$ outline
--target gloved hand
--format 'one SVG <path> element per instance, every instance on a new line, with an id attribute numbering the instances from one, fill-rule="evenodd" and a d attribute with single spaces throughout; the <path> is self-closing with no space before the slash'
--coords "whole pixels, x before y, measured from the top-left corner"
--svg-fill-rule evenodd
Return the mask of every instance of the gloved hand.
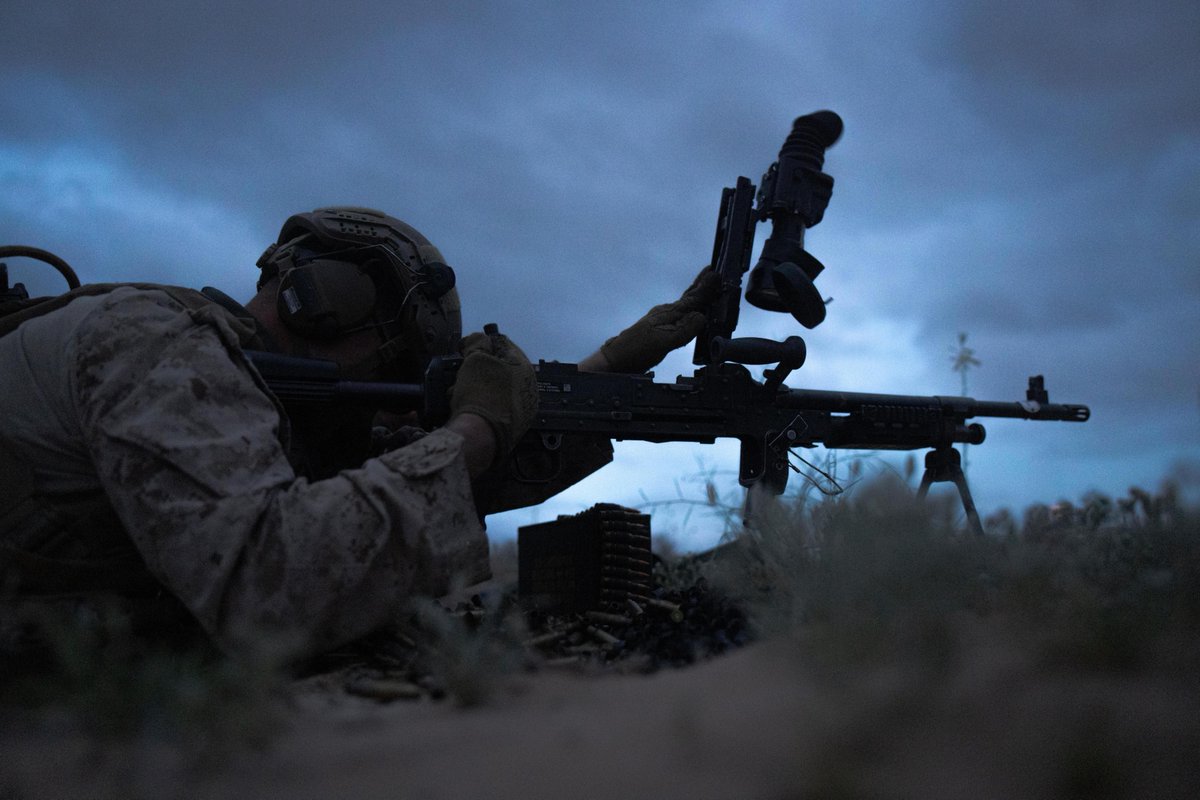
<path id="1" fill-rule="evenodd" d="M 711 266 L 705 266 L 678 300 L 652 308 L 644 317 L 617 335 L 607 340 L 599 350 L 608 363 L 608 372 L 642 373 L 657 365 L 667 354 L 694 339 L 702 330 L 706 321 L 703 309 L 714 300 L 719 290 L 719 280 Z"/>
<path id="2" fill-rule="evenodd" d="M 496 438 L 496 459 L 505 457 L 532 424 L 537 404 L 537 391 L 535 373 L 525 354 L 503 334 L 474 333 L 461 340 L 460 347 L 464 358 L 451 391 L 450 404 L 451 417 L 464 413 L 473 413 L 485 419 L 491 427 Z"/>

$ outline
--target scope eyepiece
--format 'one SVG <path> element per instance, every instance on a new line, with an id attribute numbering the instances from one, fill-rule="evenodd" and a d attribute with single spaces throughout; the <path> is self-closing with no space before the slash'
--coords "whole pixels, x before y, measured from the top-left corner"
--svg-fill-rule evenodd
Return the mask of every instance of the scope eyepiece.
<path id="1" fill-rule="evenodd" d="M 794 120 L 792 130 L 780 150 L 779 156 L 781 163 L 785 158 L 794 159 L 807 168 L 819 171 L 823 168 L 824 151 L 839 139 L 844 129 L 842 119 L 835 112 L 824 110 L 799 117 Z"/>
<path id="2" fill-rule="evenodd" d="M 833 111 L 819 111 L 795 119 L 791 131 L 780 150 L 778 159 L 764 174 L 759 191 L 757 214 L 760 220 L 771 220 L 772 232 L 764 246 L 758 262 L 751 272 L 747 284 L 746 298 L 753 306 L 773 311 L 786 311 L 807 328 L 813 328 L 825 319 L 825 303 L 813 282 L 825 267 L 804 248 L 805 229 L 820 223 L 832 192 L 833 178 L 822 172 L 825 149 L 837 141 L 843 130 L 842 119 Z"/>

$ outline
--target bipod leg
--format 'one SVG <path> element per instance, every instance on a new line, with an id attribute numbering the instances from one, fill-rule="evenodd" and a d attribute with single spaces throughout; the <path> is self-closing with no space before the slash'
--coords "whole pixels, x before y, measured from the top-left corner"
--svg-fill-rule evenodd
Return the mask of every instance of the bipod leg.
<path id="1" fill-rule="evenodd" d="M 917 492 L 917 499 L 924 500 L 932 483 L 935 482 L 931 468 L 927 463 L 922 479 L 921 483 Z"/>
<path id="2" fill-rule="evenodd" d="M 965 512 L 972 527 L 975 533 L 982 536 L 985 533 L 966 480 L 965 475 L 960 468 L 955 483 L 958 488 Z"/>
<path id="3" fill-rule="evenodd" d="M 958 490 L 969 524 L 976 534 L 982 535 L 984 530 L 962 469 L 960 453 L 952 447 L 938 447 L 925 455 L 925 469 L 917 495 L 918 499 L 925 499 L 931 484 L 939 482 L 953 482 Z"/>

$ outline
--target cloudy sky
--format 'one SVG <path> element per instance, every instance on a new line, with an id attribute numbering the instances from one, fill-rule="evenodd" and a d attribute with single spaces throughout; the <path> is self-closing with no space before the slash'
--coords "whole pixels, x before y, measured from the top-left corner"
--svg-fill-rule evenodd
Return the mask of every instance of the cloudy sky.
<path id="1" fill-rule="evenodd" d="M 494 320 L 534 358 L 576 361 L 654 304 L 675 297 L 709 256 L 720 189 L 744 174 L 757 183 L 797 115 L 828 107 L 845 118 L 846 131 L 825 162 L 837 182 L 825 221 L 808 234 L 808 247 L 827 267 L 817 284 L 833 301 L 825 324 L 807 333 L 787 317 L 746 307 L 740 331 L 748 335 L 805 335 L 810 358 L 791 386 L 920 394 L 958 394 L 960 377 L 949 368 L 957 334 L 966 331 L 982 365 L 968 374 L 969 395 L 990 399 L 1020 399 L 1028 374 L 1045 373 L 1052 400 L 1091 404 L 1094 419 L 1085 425 L 997 421 L 970 455 L 972 487 L 984 510 L 1156 484 L 1180 462 L 1200 459 L 1200 11 L 1196 2 L 856 2 L 491 2 L 75 2 L 3 0 L 0 66 L 0 242 L 43 246 L 67 258 L 86 281 L 141 280 L 215 286 L 244 301 L 253 291 L 254 261 L 288 214 L 331 203 L 377 206 L 412 223 L 438 244 L 459 274 L 468 330 Z M 613 466 L 541 508 L 492 521 L 501 536 L 528 520 L 577 511 L 598 500 L 637 503 L 703 494 L 693 476 L 706 472 L 731 485 L 737 448 L 623 443 Z M 31 262 L 10 261 L 12 273 L 36 291 L 58 292 L 54 273 Z M 657 374 L 666 381 L 690 369 L 688 350 L 670 358 Z"/>

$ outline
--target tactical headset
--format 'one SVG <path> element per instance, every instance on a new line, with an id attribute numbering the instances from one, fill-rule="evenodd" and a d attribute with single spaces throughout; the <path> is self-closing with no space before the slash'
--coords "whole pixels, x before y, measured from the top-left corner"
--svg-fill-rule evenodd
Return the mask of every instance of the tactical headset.
<path id="1" fill-rule="evenodd" d="M 461 336 L 461 317 L 454 272 L 436 247 L 410 225 L 376 210 L 355 207 L 331 207 L 294 215 L 286 220 L 276 243 L 269 246 L 257 262 L 260 269 L 259 290 L 278 275 L 277 310 L 283 325 L 302 337 L 327 340 L 370 328 L 379 328 L 384 340 L 373 364 L 357 366 L 411 377 L 421 372 L 431 356 L 454 353 Z"/>

